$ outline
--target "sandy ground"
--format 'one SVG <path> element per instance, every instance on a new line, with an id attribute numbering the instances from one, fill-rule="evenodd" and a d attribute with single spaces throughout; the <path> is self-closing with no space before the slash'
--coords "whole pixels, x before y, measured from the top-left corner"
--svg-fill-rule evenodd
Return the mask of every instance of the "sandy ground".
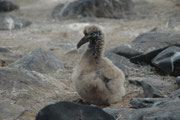
<path id="1" fill-rule="evenodd" d="M 67 100 L 71 100 L 79 98 L 79 97 L 75 91 L 71 80 L 71 76 L 73 68 L 76 64 L 79 58 L 80 54 L 65 54 L 74 49 L 77 42 L 81 39 L 84 26 L 91 24 L 95 24 L 101 26 L 106 34 L 106 49 L 107 49 L 113 46 L 130 42 L 137 37 L 141 33 L 147 32 L 156 27 L 159 28 L 159 32 L 169 32 L 167 31 L 180 32 L 180 27 L 178 26 L 170 29 L 166 27 L 169 19 L 173 13 L 177 12 L 180 8 L 180 7 L 170 0 L 134 0 L 138 6 L 135 5 L 136 15 L 140 17 L 134 17 L 117 20 L 118 19 L 94 19 L 91 21 L 87 21 L 81 22 L 74 20 L 60 21 L 52 20 L 51 13 L 53 9 L 57 4 L 73 0 L 11 0 L 20 6 L 20 10 L 15 11 L 9 14 L 19 16 L 20 18 L 24 18 L 31 21 L 33 23 L 30 26 L 19 30 L 5 31 L 0 31 L 0 47 L 5 46 L 12 47 L 14 51 L 20 54 L 25 55 L 30 51 L 40 47 L 52 53 L 62 61 L 63 61 L 65 65 L 65 69 L 56 73 L 49 75 L 61 81 L 66 85 L 69 94 L 63 98 L 59 98 L 54 101 Z M 129 107 L 129 99 L 133 96 L 127 95 L 122 102 L 110 107 Z M 142 92 L 142 91 L 135 87 L 133 88 L 127 85 L 126 87 L 128 92 L 136 91 L 131 94 L 138 94 Z M 31 116 L 30 119 L 32 119 L 36 112 L 33 113 L 29 112 L 25 113 L 24 112 L 24 116 Z"/>

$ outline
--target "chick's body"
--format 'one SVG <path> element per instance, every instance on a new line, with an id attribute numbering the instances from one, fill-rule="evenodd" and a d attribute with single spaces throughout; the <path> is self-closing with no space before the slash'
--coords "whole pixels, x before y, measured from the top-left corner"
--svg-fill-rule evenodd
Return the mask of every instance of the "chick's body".
<path id="1" fill-rule="evenodd" d="M 95 104 L 108 104 L 115 103 L 121 100 L 122 98 L 125 94 L 124 82 L 125 78 L 124 73 L 118 68 L 108 59 L 103 56 L 104 41 L 104 37 L 102 32 L 94 41 L 90 41 L 89 47 L 82 56 L 80 61 L 79 63 L 74 70 L 72 77 L 75 84 L 76 89 L 79 95 L 86 101 Z M 101 32 L 98 27 L 94 32 L 98 32 L 98 30 Z"/>

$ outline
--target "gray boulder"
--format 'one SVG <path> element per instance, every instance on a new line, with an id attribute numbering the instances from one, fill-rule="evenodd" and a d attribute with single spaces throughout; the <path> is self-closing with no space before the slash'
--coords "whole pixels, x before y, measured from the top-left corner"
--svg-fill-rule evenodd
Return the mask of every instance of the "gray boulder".
<path id="1" fill-rule="evenodd" d="M 148 108 L 136 109 L 122 108 L 116 109 L 110 108 L 106 108 L 102 110 L 104 110 L 104 111 L 115 117 L 116 120 L 143 120 L 142 117 L 143 119 L 143 115 L 152 111 L 156 109 L 154 108 Z"/>
<path id="2" fill-rule="evenodd" d="M 132 42 L 132 48 L 133 48 L 140 52 L 146 53 L 157 49 L 164 48 L 164 47 L 176 44 L 178 44 L 180 40 L 180 34 L 178 33 L 160 33 L 148 32 L 150 33 L 145 33 L 140 35 L 134 40 Z"/>
<path id="3" fill-rule="evenodd" d="M 19 6 L 16 5 L 10 1 L 6 0 L 0 0 L 0 12 L 9 12 L 14 10 L 19 9 Z"/>
<path id="4" fill-rule="evenodd" d="M 125 74 L 127 76 L 138 75 L 142 74 L 140 75 L 148 74 L 152 74 L 152 67 L 150 66 L 140 66 L 131 62 L 130 61 L 129 59 L 125 57 L 114 53 L 108 52 L 106 52 L 105 55 L 105 57 L 109 58 L 112 62 L 112 63 L 122 70 Z"/>
<path id="5" fill-rule="evenodd" d="M 64 3 L 65 4 L 61 4 L 57 6 L 56 6 L 52 13 L 52 15 L 54 18 L 63 19 L 70 19 L 86 17 L 90 17 L 105 18 L 121 18 L 125 15 L 127 15 L 127 13 L 131 13 L 133 8 L 133 4 L 132 0 L 76 0 L 76 1 Z"/>
<path id="6" fill-rule="evenodd" d="M 158 68 L 159 73 L 163 74 L 167 74 L 175 76 L 177 76 L 180 74 L 179 71 L 180 70 L 179 51 L 180 43 L 179 45 L 180 38 L 180 34 L 178 33 L 155 33 L 149 32 L 151 33 L 146 33 L 139 36 L 131 43 L 132 48 L 140 52 L 144 52 L 145 53 L 130 58 L 130 61 L 134 63 L 143 65 L 146 64 L 152 65 L 157 68 Z"/>
<path id="7" fill-rule="evenodd" d="M 152 60 L 152 64 L 164 72 L 170 75 L 176 75 L 174 76 L 180 75 L 180 47 L 174 46 L 170 46 L 172 47 L 169 47 L 161 52 L 154 58 Z"/>
<path id="8" fill-rule="evenodd" d="M 146 59 L 148 60 L 143 60 L 144 62 L 148 61 L 147 62 L 151 61 L 157 54 L 170 46 L 177 45 L 179 44 L 180 38 L 180 34 L 178 33 L 159 33 L 150 32 L 142 34 L 137 37 L 129 44 L 120 45 L 109 49 L 105 52 L 108 53 L 114 53 L 128 58 L 132 58 L 137 57 L 140 59 Z M 139 58 L 140 56 L 141 58 Z M 137 59 L 136 61 L 138 61 Z"/>
<path id="9" fill-rule="evenodd" d="M 131 58 L 141 54 L 143 53 L 136 50 L 137 49 L 132 48 L 131 44 L 124 44 L 122 45 L 118 45 L 120 46 L 113 47 L 105 51 L 107 52 L 104 53 L 113 53 L 118 55 L 123 56 L 127 58 Z"/>
<path id="10" fill-rule="evenodd" d="M 152 113 L 148 114 L 144 117 L 145 119 L 146 120 L 179 120 L 180 118 L 180 107 L 176 105 L 179 105 L 180 104 L 180 100 L 178 99 L 173 99 L 175 100 L 171 100 L 167 102 L 165 102 L 165 103 L 158 106 L 158 110 L 156 111 L 157 110 L 150 112 Z"/>
<path id="11" fill-rule="evenodd" d="M 137 85 L 142 87 L 144 92 L 144 97 L 151 97 L 155 98 L 160 97 L 166 97 L 166 96 L 168 93 L 169 92 L 174 90 L 174 86 L 173 83 L 163 80 L 164 79 L 160 76 L 156 76 L 152 75 L 154 76 L 139 77 L 135 78 L 136 77 L 129 77 L 128 79 L 131 84 Z"/>
<path id="12" fill-rule="evenodd" d="M 159 72 L 159 73 L 172 75 L 174 76 L 178 76 L 180 74 L 179 69 L 180 71 L 180 44 L 175 44 L 163 48 L 157 49 L 147 53 L 130 58 L 130 61 L 137 64 L 141 63 L 143 66 L 144 62 L 145 64 L 149 64 L 155 67 L 156 67 Z"/>
<path id="13" fill-rule="evenodd" d="M 42 79 L 39 77 L 34 77 L 33 73 L 31 73 L 28 71 L 15 68 L 6 68 L 0 67 L 0 89 L 4 91 L 5 89 L 5 91 L 9 91 L 10 92 L 14 90 L 14 91 L 18 90 L 29 89 L 31 85 L 36 85 L 33 87 L 40 85 L 40 81 L 37 79 Z"/>
<path id="14" fill-rule="evenodd" d="M 170 94 L 170 98 L 180 98 L 180 89 L 179 89 L 175 91 Z"/>
<path id="15" fill-rule="evenodd" d="M 72 89 L 72 87 L 68 86 L 65 85 L 63 79 L 57 79 L 50 75 L 38 73 L 38 72 L 26 70 L 24 69 L 14 68 L 4 67 L 0 67 L 0 101 L 4 101 L 6 100 L 16 104 L 24 107 L 26 111 L 17 118 L 22 120 L 29 119 L 29 120 L 34 119 L 35 116 L 31 115 L 33 114 L 35 115 L 42 107 L 48 104 L 53 103 L 59 100 L 65 100 L 70 99 L 70 97 L 66 95 L 69 94 L 69 89 L 73 90 Z M 14 120 L 14 118 L 12 119 L 6 119 L 9 120 Z M 73 94 L 71 97 L 76 95 Z M 62 74 L 64 73 L 60 73 L 58 74 Z"/>
<path id="16" fill-rule="evenodd" d="M 152 98 L 164 97 L 162 93 L 159 91 L 161 90 L 159 90 L 153 86 L 151 84 L 144 81 L 141 81 L 141 85 L 143 89 L 145 97 L 151 97 L 149 98 L 153 97 Z"/>
<path id="17" fill-rule="evenodd" d="M 152 59 L 161 52 L 170 46 L 177 45 L 179 44 L 180 38 L 180 34 L 178 33 L 159 33 L 149 32 L 140 35 L 134 40 L 129 44 L 120 45 L 109 49 L 105 52 L 108 53 L 114 53 L 125 57 L 130 58 L 133 63 L 138 63 L 142 62 L 150 64 Z"/>
<path id="18" fill-rule="evenodd" d="M 137 66 L 129 61 L 130 60 L 124 57 L 113 53 L 107 53 L 109 52 L 105 53 L 105 57 L 109 58 L 112 62 L 112 63 L 118 67 L 118 68 L 122 69 L 122 70 L 125 74 L 126 75 L 130 74 L 131 73 L 136 70 Z"/>
<path id="19" fill-rule="evenodd" d="M 59 69 L 63 69 L 64 67 L 63 63 L 52 54 L 49 53 L 40 48 L 39 48 L 32 51 L 28 54 L 16 62 L 10 65 L 10 67 L 17 67 L 22 69 L 31 70 L 29 71 L 34 71 L 42 73 L 50 73 L 55 72 Z"/>
<path id="20" fill-rule="evenodd" d="M 180 118 L 180 108 L 179 103 L 180 105 L 180 99 L 172 99 L 168 101 L 160 104 L 153 107 L 148 108 L 136 109 L 127 109 L 129 108 L 123 109 L 112 109 L 108 108 L 104 109 L 106 112 L 112 115 L 118 120 L 179 120 Z"/>
<path id="21" fill-rule="evenodd" d="M 149 32 L 138 36 L 135 40 L 132 41 L 131 46 L 134 50 L 141 52 L 142 52 L 142 54 L 135 56 L 131 58 L 130 57 L 130 61 L 137 64 L 141 63 L 152 64 L 151 62 L 154 57 L 155 57 L 161 52 L 167 48 L 174 45 L 178 45 L 180 40 L 180 34 L 178 33 L 159 33 Z"/>
<path id="22" fill-rule="evenodd" d="M 151 66 L 152 62 L 152 59 L 156 57 L 159 53 L 168 48 L 169 46 L 165 47 L 159 49 L 153 50 L 149 52 L 138 55 L 134 57 L 130 58 L 130 61 L 137 64 L 145 65 L 150 64 Z"/>
<path id="23" fill-rule="evenodd" d="M 22 106 L 11 103 L 7 101 L 0 101 L 0 109 L 1 107 L 0 112 L 0 119 L 3 120 L 13 120 L 18 118 L 16 117 L 19 117 L 24 111 L 25 110 Z"/>
<path id="24" fill-rule="evenodd" d="M 115 55 L 123 56 L 130 59 L 130 62 L 140 65 L 152 65 L 159 69 L 155 69 L 157 70 L 162 69 L 161 71 L 165 71 L 165 72 L 161 72 L 161 74 L 166 72 L 171 75 L 173 75 L 172 74 L 176 76 L 179 75 L 180 66 L 178 50 L 180 45 L 179 44 L 180 38 L 180 34 L 178 33 L 161 33 L 147 32 L 149 33 L 145 33 L 139 36 L 129 44 L 122 45 L 108 49 L 105 53 L 105 54 L 112 53 L 117 54 Z M 159 60 L 159 56 L 157 59 L 153 59 L 157 56 L 164 51 L 166 51 L 167 54 L 165 59 L 164 57 L 164 55 L 161 55 L 162 58 L 158 61 L 156 60 Z M 165 60 L 166 58 L 170 61 L 167 61 Z M 170 51 L 170 47 L 174 47 L 171 49 Z M 170 56 L 169 54 L 174 54 Z M 162 63 L 163 61 L 164 59 L 164 63 Z M 176 48 L 176 49 L 173 48 L 177 47 Z M 167 52 L 166 50 L 167 48 Z M 167 65 L 168 63 L 168 67 Z"/>
<path id="25" fill-rule="evenodd" d="M 131 103 L 132 107 L 137 109 L 142 108 L 154 107 L 166 102 L 171 99 L 165 98 L 133 98 L 130 100 L 130 105 Z"/>
<path id="26" fill-rule="evenodd" d="M 28 26 L 32 23 L 30 21 L 23 19 L 17 18 L 13 16 L 8 15 L 3 13 L 1 13 L 0 16 L 0 22 L 1 20 L 0 25 L 0 30 L 10 30 L 23 28 Z"/>
<path id="27" fill-rule="evenodd" d="M 180 86 L 180 77 L 179 75 L 176 79 L 176 83 L 178 86 L 179 88 Z"/>
<path id="28" fill-rule="evenodd" d="M 4 48 L 0 47 L 0 53 L 4 53 L 11 52 L 6 48 Z"/>
<path id="29" fill-rule="evenodd" d="M 45 101 L 50 101 L 49 97 L 50 98 L 55 98 L 60 96 L 66 94 L 65 88 L 61 82 L 47 75 L 45 75 L 35 72 L 36 71 L 33 72 L 22 69 L 14 68 L 0 67 L 0 99 L 5 99 L 11 100 L 17 104 L 19 104 L 26 108 L 31 108 L 36 106 L 37 102 L 42 100 Z"/>

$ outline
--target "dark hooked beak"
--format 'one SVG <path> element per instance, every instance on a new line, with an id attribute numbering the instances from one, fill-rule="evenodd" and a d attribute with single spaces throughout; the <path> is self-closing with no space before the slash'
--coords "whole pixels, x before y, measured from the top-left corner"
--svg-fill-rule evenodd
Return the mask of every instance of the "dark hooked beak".
<path id="1" fill-rule="evenodd" d="M 84 36 L 78 43 L 77 45 L 77 49 L 78 49 L 84 44 L 88 42 L 89 42 L 89 41 L 88 37 Z"/>

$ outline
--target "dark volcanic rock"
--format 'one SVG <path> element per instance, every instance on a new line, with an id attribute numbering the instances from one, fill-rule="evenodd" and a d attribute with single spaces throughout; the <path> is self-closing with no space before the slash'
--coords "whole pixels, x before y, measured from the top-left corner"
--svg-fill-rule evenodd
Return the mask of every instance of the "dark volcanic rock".
<path id="1" fill-rule="evenodd" d="M 141 81 L 141 85 L 143 89 L 145 97 L 147 97 L 151 98 L 152 97 L 153 98 L 164 97 L 160 91 L 151 85 L 151 84 L 144 81 Z"/>
<path id="2" fill-rule="evenodd" d="M 104 111 L 114 116 L 116 118 L 114 119 L 121 120 L 145 120 L 143 119 L 142 119 L 144 114 L 148 113 L 156 109 L 154 108 L 149 108 L 135 109 L 122 108 L 118 109 L 105 108 Z"/>
<path id="3" fill-rule="evenodd" d="M 99 108 L 86 105 L 83 105 L 70 102 L 57 102 L 59 103 L 49 105 L 45 107 L 41 110 L 40 111 L 36 117 L 36 120 L 115 120 L 112 116 L 108 114 L 101 109 Z"/>
<path id="4" fill-rule="evenodd" d="M 37 49 L 31 52 L 21 59 L 19 60 L 15 63 L 9 66 L 11 67 L 15 67 L 13 66 L 20 68 L 32 71 L 34 71 L 42 73 L 56 72 L 59 69 L 65 68 L 64 67 L 63 63 L 58 60 L 60 59 L 58 59 L 53 55 L 49 53 L 48 53 L 42 49 L 40 48 Z"/>
<path id="5" fill-rule="evenodd" d="M 179 75 L 176 79 L 176 82 L 179 87 L 180 87 L 180 77 Z"/>
<path id="6" fill-rule="evenodd" d="M 113 47 L 105 51 L 107 52 L 104 53 L 114 53 L 118 55 L 123 56 L 127 58 L 131 58 L 141 54 L 143 53 L 136 50 L 133 48 L 132 48 L 131 44 L 124 44 L 122 45 L 118 45 L 120 46 Z"/>
<path id="7" fill-rule="evenodd" d="M 133 107 L 137 109 L 140 108 L 154 107 L 159 105 L 168 101 L 170 99 L 164 98 L 132 98 L 130 101 L 130 103 Z"/>
<path id="8" fill-rule="evenodd" d="M 145 118 L 145 120 L 179 120 L 180 118 L 180 107 L 176 105 L 180 104 L 180 99 L 173 99 L 175 100 L 171 100 L 167 102 L 166 102 L 163 104 L 159 105 L 159 110 L 157 111 L 152 111 L 152 113 L 147 115 L 143 118 Z"/>
<path id="9" fill-rule="evenodd" d="M 131 62 L 130 61 L 129 59 L 123 56 L 118 55 L 114 53 L 106 52 L 105 53 L 105 57 L 106 57 L 112 61 L 112 63 L 122 70 L 125 74 L 127 76 L 135 75 L 139 74 L 143 75 L 146 74 L 150 74 L 148 73 L 152 74 L 152 69 L 151 71 L 152 67 L 150 66 L 140 66 Z"/>
<path id="10" fill-rule="evenodd" d="M 180 98 L 180 89 L 177 90 L 171 93 L 170 98 Z"/>
<path id="11" fill-rule="evenodd" d="M 162 94 L 160 90 L 165 89 L 171 85 L 163 81 L 154 79 L 149 79 L 151 78 L 147 79 L 143 79 L 142 77 L 142 80 L 140 80 L 129 78 L 129 82 L 132 84 L 140 86 L 142 86 L 144 93 L 144 97 L 149 97 L 149 98 L 153 97 L 152 98 L 164 97 L 166 96 Z"/>
<path id="12" fill-rule="evenodd" d="M 22 106 L 11 103 L 7 101 L 0 101 L 0 109 L 1 107 L 0 112 L 0 119 L 3 120 L 13 120 L 20 116 L 24 110 L 24 108 Z"/>
<path id="13" fill-rule="evenodd" d="M 129 60 L 125 60 L 139 65 L 143 65 L 143 67 L 148 65 L 157 68 L 155 71 L 163 75 L 167 73 L 171 75 L 178 76 L 180 73 L 180 63 L 179 59 L 180 53 L 179 55 L 180 43 L 180 34 L 178 33 L 156 33 L 151 32 L 140 35 L 133 42 L 127 45 L 122 45 L 112 48 L 111 48 L 105 52 L 105 55 L 111 53 L 113 53 L 122 57 L 123 56 L 127 58 L 129 58 Z M 117 56 L 115 57 L 110 57 L 112 56 L 108 57 L 111 61 L 112 60 L 114 64 L 118 66 L 119 61 Z M 132 70 L 136 68 L 137 72 L 140 73 L 144 70 L 137 70 L 138 68 L 133 65 L 134 66 L 130 67 L 128 66 L 133 64 L 130 63 L 125 65 L 132 69 Z M 145 70 L 146 75 L 149 69 L 145 69 Z M 123 70 L 123 67 L 119 67 L 122 68 Z M 122 59 L 123 58 L 119 59 L 122 60 Z"/>
<path id="14" fill-rule="evenodd" d="M 0 14 L 0 22 L 1 20 L 0 25 L 0 30 L 9 30 L 18 29 L 29 26 L 29 25 L 32 23 L 28 21 L 23 19 L 17 18 L 16 17 L 5 14 Z"/>
<path id="15" fill-rule="evenodd" d="M 138 109 L 112 109 L 108 108 L 104 109 L 107 113 L 111 114 L 116 118 L 120 119 L 121 120 L 179 120 L 180 118 L 180 108 L 179 103 L 180 105 L 180 99 L 172 99 L 168 101 L 160 104 L 154 107 Z"/>
<path id="16" fill-rule="evenodd" d="M 161 52 L 169 47 L 174 46 L 175 46 L 179 47 L 180 45 L 179 43 L 180 39 L 180 34 L 178 33 L 160 33 L 148 32 L 150 33 L 145 33 L 139 36 L 129 44 L 127 45 L 121 45 L 110 49 L 105 52 L 108 53 L 114 53 L 125 57 L 130 58 L 131 62 L 136 63 L 136 64 L 141 63 L 152 64 L 151 62 L 154 57 L 155 57 Z"/>
<path id="17" fill-rule="evenodd" d="M 19 6 L 18 6 L 14 4 L 10 1 L 4 0 L 0 0 L 0 12 L 9 12 L 14 10 L 19 9 Z"/>
<path id="18" fill-rule="evenodd" d="M 169 91 L 173 91 L 174 89 L 173 83 L 171 83 L 167 81 L 163 80 L 163 78 L 159 76 L 147 76 L 145 77 L 136 77 L 138 78 L 132 77 L 134 78 L 129 77 L 128 79 L 130 83 L 135 85 L 142 86 L 144 91 L 145 97 L 165 97 L 165 96 Z"/>
<path id="19" fill-rule="evenodd" d="M 176 76 L 180 75 L 180 44 L 174 44 L 169 46 L 168 46 L 158 49 L 152 51 L 147 53 L 130 58 L 130 61 L 134 63 L 143 65 L 144 63 L 147 64 L 151 65 L 159 69 L 156 70 L 160 70 L 163 73 L 171 75 Z"/>
<path id="20" fill-rule="evenodd" d="M 172 75 L 180 75 L 180 47 L 174 46 L 170 46 L 172 47 L 169 47 L 161 52 L 152 60 L 152 64 L 166 73 Z"/>
<path id="21" fill-rule="evenodd" d="M 12 100 L 17 104 L 24 105 L 22 106 L 26 108 L 31 108 L 37 104 L 37 101 L 40 100 L 45 99 L 45 100 L 51 97 L 51 98 L 59 96 L 56 92 L 60 93 L 60 95 L 67 94 L 64 92 L 66 92 L 63 85 L 52 78 L 36 72 L 26 71 L 28 70 L 14 68 L 0 67 L 0 99 L 5 99 Z"/>
<path id="22" fill-rule="evenodd" d="M 127 75 L 134 70 L 135 70 L 135 69 L 137 66 L 129 61 L 130 60 L 124 57 L 113 53 L 105 53 L 105 57 L 109 58 L 112 62 L 112 63 L 118 67 L 118 68 L 122 69 L 125 74 L 126 75 Z"/>
<path id="23" fill-rule="evenodd" d="M 130 58 L 130 61 L 134 63 L 143 65 L 144 64 L 150 64 L 151 66 L 152 62 L 152 59 L 158 55 L 158 54 L 164 50 L 169 47 L 170 46 L 166 47 L 155 50 L 145 53 L 141 54 L 142 55 L 138 55 L 134 57 Z"/>
<path id="24" fill-rule="evenodd" d="M 21 89 L 25 88 L 23 89 L 30 88 L 26 86 L 29 85 L 29 86 L 33 84 L 36 85 L 34 84 L 38 85 L 38 79 L 41 79 L 37 77 L 37 80 L 34 76 L 33 78 L 33 73 L 31 76 L 30 72 L 28 76 L 27 72 L 28 74 L 28 71 L 24 71 L 19 69 L 13 68 L 4 68 L 0 67 L 0 86 L 1 90 L 9 90 L 9 91 L 13 90 L 14 85 L 16 87 L 16 89 Z M 26 85 L 23 84 L 25 83 Z M 15 85 L 13 84 L 17 84 Z"/>
<path id="25" fill-rule="evenodd" d="M 131 13 L 133 8 L 133 4 L 132 0 L 75 0 L 77 1 L 70 2 L 64 3 L 66 4 L 61 4 L 55 7 L 52 14 L 52 15 L 55 19 L 56 17 L 60 19 L 71 19 L 85 17 L 89 17 L 106 18 L 121 18 L 128 13 Z"/>
<path id="26" fill-rule="evenodd" d="M 0 53 L 4 53 L 11 52 L 6 48 L 4 48 L 0 47 Z"/>
<path id="27" fill-rule="evenodd" d="M 151 33 L 146 33 L 139 36 L 134 40 L 132 42 L 132 48 L 136 49 L 138 51 L 145 53 L 158 49 L 166 47 L 171 45 L 178 44 L 180 40 L 180 34 L 178 33 L 157 33 L 149 32 Z"/>
<path id="28" fill-rule="evenodd" d="M 37 96 L 36 95 L 37 93 L 41 93 L 40 89 L 48 89 L 48 85 L 46 82 L 42 82 L 45 80 L 42 78 L 36 73 L 31 72 L 26 70 L 21 70 L 16 68 L 12 68 L 0 67 L 0 90 L 3 91 L 1 95 L 0 93 L 0 98 L 4 97 L 5 98 L 16 99 L 14 98 L 20 99 L 24 99 L 22 100 L 26 101 L 26 99 L 32 99 Z M 39 90 L 34 93 L 34 89 L 37 90 Z"/>

